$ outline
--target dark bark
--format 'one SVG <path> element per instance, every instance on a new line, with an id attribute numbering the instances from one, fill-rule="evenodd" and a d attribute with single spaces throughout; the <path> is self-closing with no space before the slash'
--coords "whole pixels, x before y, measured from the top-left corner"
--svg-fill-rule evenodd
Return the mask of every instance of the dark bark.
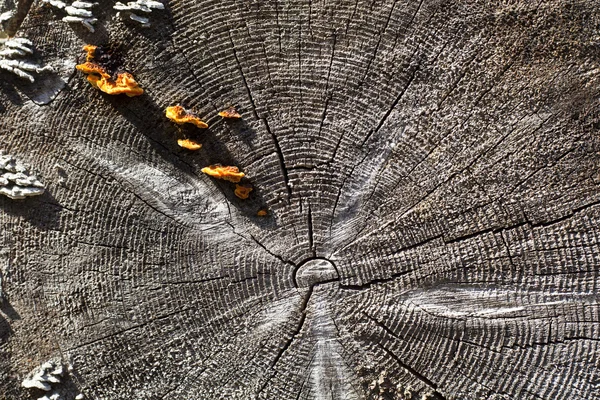
<path id="1" fill-rule="evenodd" d="M 99 1 L 95 34 L 80 25 L 63 22 L 61 11 L 35 1 L 17 34 L 35 43 L 37 61 L 56 68 L 30 84 L 0 70 L 0 148 L 31 166 L 47 187 L 45 195 L 20 201 L 0 197 L 0 268 L 4 298 L 0 311 L 0 392 L 7 399 L 29 399 L 32 393 L 20 387 L 22 379 L 39 364 L 57 359 L 72 369 L 64 386 L 57 389 L 69 399 L 80 392 L 88 399 L 364 399 L 388 398 L 477 399 L 591 399 L 599 397 L 600 173 L 600 10 L 596 1 L 281 1 L 189 1 L 169 1 L 165 10 L 150 13 L 151 28 L 118 18 L 110 3 Z M 146 93 L 142 97 L 109 96 L 94 89 L 73 66 L 84 59 L 83 44 L 113 44 Z M 211 128 L 187 132 L 204 144 L 196 153 L 177 147 L 178 129 L 163 116 L 165 107 L 178 104 L 195 109 Z M 237 165 L 255 188 L 247 201 L 233 196 L 234 185 L 205 176 L 199 169 L 214 163 Z M 222 120 L 216 113 L 232 105 L 244 116 L 240 121 Z M 255 216 L 264 207 L 268 217 Z"/>

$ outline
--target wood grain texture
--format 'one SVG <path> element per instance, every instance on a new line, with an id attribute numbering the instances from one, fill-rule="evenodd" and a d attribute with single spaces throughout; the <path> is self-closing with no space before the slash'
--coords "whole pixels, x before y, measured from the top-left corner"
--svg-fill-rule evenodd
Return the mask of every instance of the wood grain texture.
<path id="1" fill-rule="evenodd" d="M 600 399 L 600 131 L 600 11 L 596 1 L 374 0 L 231 0 L 171 0 L 150 16 L 151 28 L 117 17 L 112 2 L 100 1 L 94 10 L 96 32 L 61 21 L 62 14 L 46 4 L 34 2 L 17 35 L 31 39 L 43 63 L 56 71 L 30 85 L 0 71 L 0 147 L 31 166 L 46 186 L 46 194 L 20 202 L 0 197 L 0 268 L 4 300 L 0 308 L 0 393 L 7 399 L 29 399 L 31 392 L 19 386 L 26 374 L 50 359 L 73 367 L 61 393 L 69 400 L 81 391 L 87 399 Z M 73 65 L 84 60 L 85 43 L 118 45 L 126 67 L 146 91 L 138 98 L 110 97 L 92 88 Z M 164 117 L 165 108 L 177 103 L 195 110 L 210 128 L 191 132 L 204 146 L 194 153 L 177 146 L 178 129 Z M 200 169 L 214 163 L 239 166 L 255 189 L 246 201 L 233 195 L 234 185 L 205 176 Z M 233 105 L 243 118 L 224 121 L 217 113 Z M 255 213 L 266 206 L 270 214 L 262 218 Z"/>

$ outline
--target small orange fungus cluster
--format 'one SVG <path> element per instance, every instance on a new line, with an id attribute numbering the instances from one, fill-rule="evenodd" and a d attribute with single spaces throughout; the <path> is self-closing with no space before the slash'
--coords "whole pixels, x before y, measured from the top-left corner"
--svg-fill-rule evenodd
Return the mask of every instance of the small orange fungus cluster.
<path id="1" fill-rule="evenodd" d="M 230 107 L 218 113 L 218 115 L 224 118 L 235 119 L 240 119 L 242 116 L 236 111 L 234 107 Z"/>
<path id="2" fill-rule="evenodd" d="M 174 106 L 166 107 L 166 116 L 172 121 L 178 124 L 182 124 L 189 123 L 203 129 L 208 128 L 208 124 L 204 122 L 193 113 L 185 109 L 179 105 Z"/>
<path id="3" fill-rule="evenodd" d="M 144 91 L 138 84 L 130 73 L 122 71 L 109 71 L 108 68 L 101 63 L 96 61 L 97 54 L 99 50 L 97 46 L 87 45 L 83 48 L 87 53 L 85 63 L 77 65 L 76 68 L 86 74 L 88 82 L 93 86 L 106 93 L 112 95 L 125 94 L 129 97 L 140 96 Z"/>
<path id="4" fill-rule="evenodd" d="M 129 97 L 139 96 L 144 92 L 142 88 L 139 87 L 132 75 L 126 72 L 118 74 L 116 80 L 112 80 L 90 74 L 87 78 L 90 83 L 102 91 L 110 95 L 126 94 Z"/>
<path id="5" fill-rule="evenodd" d="M 181 139 L 177 140 L 178 145 L 183 148 L 194 151 L 198 150 L 202 148 L 202 144 L 201 144 L 189 139 Z"/>
<path id="6" fill-rule="evenodd" d="M 236 188 L 234 192 L 234 193 L 238 198 L 242 199 L 246 199 L 249 197 L 250 193 L 253 189 L 251 185 L 244 185 L 236 184 Z"/>
<path id="7" fill-rule="evenodd" d="M 76 65 L 76 69 L 87 75 L 87 79 L 91 85 L 104 92 L 111 95 L 125 94 L 130 97 L 138 96 L 144 93 L 143 89 L 139 86 L 132 74 L 121 69 L 122 63 L 117 52 L 113 48 L 91 45 L 87 45 L 82 48 L 86 53 L 86 59 L 84 63 Z M 241 199 L 248 199 L 254 188 L 249 184 L 238 184 L 246 175 L 239 171 L 238 167 L 232 166 L 224 166 L 220 164 L 214 164 L 202 169 L 202 172 L 215 178 L 225 180 L 236 184 L 234 194 Z M 208 124 L 203 121 L 194 113 L 179 105 L 166 107 L 165 114 L 168 119 L 179 125 L 190 124 L 202 129 L 208 128 Z M 176 140 L 179 146 L 188 150 L 194 151 L 202 149 L 202 144 L 192 139 L 186 138 Z M 229 107 L 217 114 L 224 119 L 239 119 L 243 117 L 233 107 Z M 268 215 L 267 209 L 260 209 L 256 215 L 260 217 L 264 217 Z"/>
<path id="8" fill-rule="evenodd" d="M 218 179 L 226 180 L 234 183 L 238 183 L 246 175 L 239 171 L 238 167 L 232 166 L 223 166 L 219 164 L 214 164 L 216 165 L 211 165 L 202 169 L 201 171 L 206 174 Z"/>
<path id="9" fill-rule="evenodd" d="M 82 48 L 86 53 L 86 61 L 75 68 L 87 75 L 87 79 L 93 86 L 106 93 L 112 95 L 125 94 L 130 97 L 138 96 L 144 93 L 131 74 L 120 69 L 122 64 L 116 53 L 110 48 L 105 48 L 92 45 L 87 45 Z M 201 169 L 202 172 L 217 179 L 225 180 L 236 184 L 234 194 L 241 199 L 248 199 L 253 189 L 251 184 L 238 184 L 246 176 L 236 166 L 224 166 L 220 164 L 215 164 Z M 203 121 L 193 112 L 186 109 L 180 105 L 166 107 L 165 114 L 167 118 L 178 125 L 191 124 L 202 129 L 208 128 L 208 124 Z M 195 151 L 202 148 L 202 144 L 192 139 L 186 138 L 176 140 L 179 146 L 188 150 Z M 230 107 L 218 113 L 223 119 L 238 119 L 243 118 L 234 107 Z M 260 217 L 264 217 L 268 215 L 267 209 L 260 209 L 256 215 Z"/>
<path id="10" fill-rule="evenodd" d="M 95 56 L 95 52 L 97 48 L 97 46 L 93 45 L 85 45 L 83 48 L 84 51 L 86 51 L 86 61 L 91 61 L 93 60 Z"/>

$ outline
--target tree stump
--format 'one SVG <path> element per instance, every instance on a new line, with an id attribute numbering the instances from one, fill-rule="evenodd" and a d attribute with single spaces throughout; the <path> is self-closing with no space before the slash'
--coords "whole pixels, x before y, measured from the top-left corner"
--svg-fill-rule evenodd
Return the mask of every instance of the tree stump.
<path id="1" fill-rule="evenodd" d="M 81 24 L 62 20 L 71 14 L 49 3 L 34 1 L 15 35 L 33 42 L 32 62 L 53 70 L 37 73 L 33 83 L 0 69 L 0 148 L 30 166 L 47 189 L 43 195 L 16 201 L 0 195 L 0 265 L 3 301 L 0 307 L 0 391 L 7 400 L 48 396 L 20 386 L 26 376 L 48 360 L 66 367 L 62 380 L 51 388 L 64 399 L 248 399 L 600 399 L 600 242 L 600 10 L 596 1 L 374 0 L 303 0 L 171 1 L 149 13 L 114 10 L 114 2 L 101 1 L 92 7 L 94 33 Z M 105 45 L 145 91 L 141 97 L 110 96 L 94 88 L 74 66 L 85 61 L 84 44 Z M 239 167 L 253 190 L 245 201 L 234 195 L 235 184 L 204 175 L 200 169 L 217 163 Z M 166 107 L 178 104 L 195 111 L 210 128 L 175 125 L 164 116 Z M 203 144 L 194 152 L 177 145 L 182 136 Z M 217 114 L 233 105 L 241 119 L 224 119 Z"/>

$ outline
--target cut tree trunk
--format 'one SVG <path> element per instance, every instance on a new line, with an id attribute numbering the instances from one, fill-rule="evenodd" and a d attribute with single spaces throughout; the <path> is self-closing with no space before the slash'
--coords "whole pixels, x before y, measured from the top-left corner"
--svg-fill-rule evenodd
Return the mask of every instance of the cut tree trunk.
<path id="1" fill-rule="evenodd" d="M 103 0 L 93 7 L 95 33 L 78 24 L 61 21 L 66 11 L 36 0 L 15 35 L 33 41 L 35 61 L 55 70 L 37 74 L 34 84 L 0 69 L 0 149 L 29 165 L 46 187 L 44 195 L 23 200 L 0 199 L 0 266 L 3 300 L 0 310 L 0 398 L 25 399 L 42 395 L 20 386 L 23 379 L 45 361 L 60 362 L 70 371 L 52 388 L 68 400 L 81 393 L 88 399 L 600 399 L 600 9 L 597 1 L 377 0 L 245 0 L 219 1 L 169 0 L 164 9 L 141 14 L 152 25 L 145 27 Z M 110 45 L 146 92 L 140 97 L 110 96 L 92 87 L 74 67 L 85 60 L 83 44 Z M 239 167 L 254 189 L 246 201 L 234 196 L 235 185 L 203 174 L 201 168 L 217 163 Z M 177 104 L 194 110 L 210 127 L 203 130 L 176 126 L 165 117 L 165 108 Z M 177 139 L 188 135 L 204 145 L 195 152 L 177 146 Z M 223 120 L 217 113 L 233 105 L 243 118 Z"/>

